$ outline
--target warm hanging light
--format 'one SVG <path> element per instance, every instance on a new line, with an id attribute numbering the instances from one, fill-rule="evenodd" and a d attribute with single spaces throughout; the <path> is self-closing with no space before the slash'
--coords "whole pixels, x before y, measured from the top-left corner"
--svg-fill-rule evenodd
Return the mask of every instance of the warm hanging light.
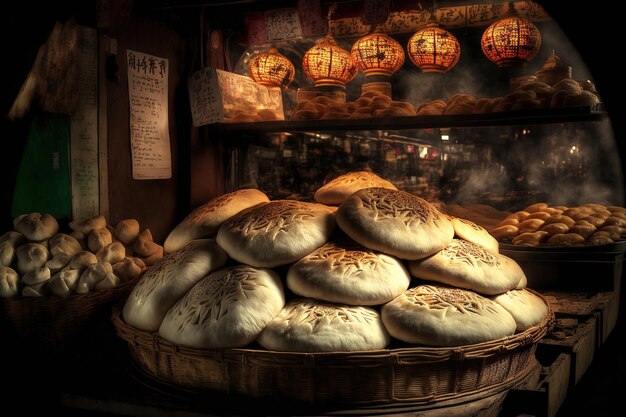
<path id="1" fill-rule="evenodd" d="M 539 30 L 529 19 L 518 17 L 513 6 L 509 3 L 509 16 L 501 19 L 490 25 L 485 31 L 482 36 L 481 43 L 482 49 L 487 58 L 501 67 L 506 67 L 521 66 L 533 59 L 540 47 L 541 43 L 541 35 Z"/>
<path id="2" fill-rule="evenodd" d="M 334 3 L 329 9 L 327 17 L 328 25 L 328 34 L 324 37 L 316 41 L 316 45 L 307 51 L 304 56 L 302 62 L 303 69 L 307 76 L 314 80 L 316 86 L 339 86 L 344 87 L 346 83 L 354 79 L 358 73 L 358 69 L 350 53 L 338 46 L 331 33 L 331 27 L 330 20 L 332 15 L 338 6 Z"/>
<path id="3" fill-rule="evenodd" d="M 268 52 L 259 54 L 251 60 L 249 70 L 250 77 L 257 83 L 269 87 L 276 87 L 285 88 L 294 80 L 295 68 L 288 58 L 278 52 L 276 48 L 271 48 Z"/>
<path id="4" fill-rule="evenodd" d="M 354 79 L 357 74 L 358 69 L 350 53 L 338 46 L 331 34 L 327 34 L 324 38 L 319 39 L 314 46 L 305 53 L 302 63 L 303 69 L 308 76 L 316 82 L 316 86 L 326 86 L 331 85 L 338 86 L 342 86 Z"/>
<path id="5" fill-rule="evenodd" d="M 414 64 L 424 72 L 431 72 L 446 73 L 456 65 L 460 56 L 461 48 L 457 39 L 453 34 L 439 26 L 434 19 L 434 12 L 431 21 L 425 26 L 412 35 L 408 42 L 407 48 L 409 57 Z"/>
<path id="6" fill-rule="evenodd" d="M 352 57 L 357 64 L 363 71 L 366 76 L 375 75 L 383 75 L 389 77 L 403 65 L 405 59 L 405 55 L 402 46 L 396 41 L 387 35 L 380 32 L 380 27 L 376 27 L 375 33 L 363 37 L 357 40 L 352 48 Z"/>

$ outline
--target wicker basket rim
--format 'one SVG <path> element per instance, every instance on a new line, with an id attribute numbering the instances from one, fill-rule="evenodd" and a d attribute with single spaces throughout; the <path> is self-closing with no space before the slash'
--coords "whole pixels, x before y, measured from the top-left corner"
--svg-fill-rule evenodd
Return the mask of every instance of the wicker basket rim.
<path id="1" fill-rule="evenodd" d="M 542 295 L 531 289 L 527 289 L 542 299 L 548 308 L 548 312 L 542 322 L 522 332 L 499 339 L 475 344 L 450 347 L 430 347 L 420 346 L 403 348 L 342 352 L 286 352 L 261 349 L 243 348 L 203 349 L 176 345 L 164 339 L 156 332 L 149 332 L 132 327 L 125 322 L 122 317 L 122 309 L 126 300 L 122 300 L 113 306 L 112 320 L 119 336 L 130 344 L 147 346 L 155 351 L 170 352 L 191 357 L 210 358 L 225 360 L 241 361 L 241 357 L 278 361 L 282 359 L 286 361 L 293 360 L 297 361 L 332 360 L 336 359 L 344 363 L 348 360 L 362 361 L 387 359 L 400 362 L 417 361 L 437 362 L 452 359 L 460 360 L 495 356 L 504 351 L 510 351 L 539 341 L 553 324 L 554 314 L 550 305 Z"/>
<path id="2" fill-rule="evenodd" d="M 105 298 L 112 294 L 125 291 L 127 289 L 135 285 L 140 276 L 139 276 L 112 288 L 97 290 L 82 294 L 73 293 L 67 297 L 62 297 L 54 295 L 49 295 L 37 297 L 32 297 L 20 296 L 8 298 L 0 298 L 0 302 L 8 303 L 21 304 L 53 303 L 58 302 L 80 302 L 94 299 Z"/>

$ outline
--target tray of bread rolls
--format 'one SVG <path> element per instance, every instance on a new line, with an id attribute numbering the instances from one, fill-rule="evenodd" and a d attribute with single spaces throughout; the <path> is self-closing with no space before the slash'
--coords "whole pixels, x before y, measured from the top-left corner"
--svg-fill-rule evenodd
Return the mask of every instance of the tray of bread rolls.
<path id="1" fill-rule="evenodd" d="M 611 291 L 619 286 L 626 244 L 624 237 L 626 230 L 626 209 L 622 207 L 590 203 L 572 207 L 542 203 L 536 203 L 505 217 L 490 232 L 499 242 L 501 252 L 518 262 L 524 270 L 530 285 L 535 288 L 567 289 L 593 291 Z"/>
<path id="2" fill-rule="evenodd" d="M 545 334 L 554 316 L 542 296 L 526 288 L 527 278 L 515 261 L 499 253 L 498 242 L 483 228 L 470 221 L 442 214 L 425 200 L 405 192 L 370 171 L 344 174 L 322 186 L 315 194 L 315 203 L 287 200 L 270 201 L 262 191 L 247 188 L 220 196 L 195 209 L 171 231 L 164 244 L 166 255 L 141 277 L 126 301 L 115 306 L 112 319 L 119 336 L 127 342 L 135 365 L 157 380 L 191 389 L 210 390 L 261 398 L 283 398 L 296 401 L 359 404 L 406 402 L 428 408 L 445 401 L 465 401 L 473 395 L 507 389 L 531 367 L 537 342 Z"/>
<path id="3" fill-rule="evenodd" d="M 27 348 L 31 347 L 36 350 L 59 351 L 71 344 L 75 337 L 84 337 L 83 332 L 101 319 L 108 316 L 112 303 L 129 292 L 143 272 L 163 256 L 163 247 L 153 241 L 149 228 L 141 231 L 139 222 L 135 219 L 123 219 L 114 226 L 109 225 L 103 216 L 70 222 L 67 228 L 62 228 L 54 217 L 47 213 L 27 213 L 14 219 L 14 229 L 0 235 L 0 325 L 15 336 L 14 340 Z"/>

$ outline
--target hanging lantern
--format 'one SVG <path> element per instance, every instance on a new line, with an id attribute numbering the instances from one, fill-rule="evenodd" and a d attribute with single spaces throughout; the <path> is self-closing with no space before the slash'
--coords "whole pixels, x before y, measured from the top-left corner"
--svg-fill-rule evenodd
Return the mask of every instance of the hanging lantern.
<path id="1" fill-rule="evenodd" d="M 424 72 L 431 72 L 446 73 L 456 65 L 460 57 L 461 47 L 456 37 L 448 31 L 440 27 L 436 22 L 432 21 L 412 35 L 408 43 L 407 48 L 410 59 L 414 64 Z"/>
<path id="2" fill-rule="evenodd" d="M 250 77 L 257 83 L 269 87 L 276 87 L 285 88 L 294 80 L 295 69 L 292 63 L 283 55 L 278 52 L 276 48 L 272 48 L 266 53 L 262 53 L 253 58 L 250 63 L 249 72 Z"/>
<path id="3" fill-rule="evenodd" d="M 487 58 L 501 67 L 509 67 L 520 66 L 525 64 L 534 58 L 540 47 L 541 43 L 541 35 L 539 30 L 530 20 L 517 16 L 514 7 L 510 5 L 510 15 L 491 24 L 485 31 L 482 36 L 481 43 L 482 49 Z"/>
<path id="4" fill-rule="evenodd" d="M 315 45 L 305 53 L 302 63 L 303 69 L 308 76 L 316 82 L 315 86 L 342 86 L 354 79 L 357 74 L 358 69 L 350 53 L 344 49 L 340 48 L 330 34 L 318 40 Z"/>
<path id="5" fill-rule="evenodd" d="M 404 64 L 405 56 L 402 46 L 396 41 L 387 35 L 379 32 L 377 27 L 376 32 L 358 39 L 352 47 L 352 56 L 357 65 L 361 68 L 366 76 L 377 75 L 391 76 L 395 72 Z"/>

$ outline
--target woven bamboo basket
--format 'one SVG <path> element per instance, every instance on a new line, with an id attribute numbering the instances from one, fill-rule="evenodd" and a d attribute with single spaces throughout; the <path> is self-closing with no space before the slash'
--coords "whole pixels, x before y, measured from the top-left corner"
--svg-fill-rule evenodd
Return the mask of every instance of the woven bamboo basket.
<path id="1" fill-rule="evenodd" d="M 65 298 L 55 296 L 0 298 L 0 318 L 2 326 L 14 335 L 16 342 L 26 347 L 31 347 L 36 350 L 52 352 L 60 352 L 69 346 L 75 338 L 79 337 L 83 338 L 85 329 L 92 327 L 97 322 L 106 322 L 112 305 L 118 300 L 125 297 L 132 289 L 139 279 L 135 278 L 114 288 L 89 292 L 85 294 L 75 294 Z"/>
<path id="2" fill-rule="evenodd" d="M 552 310 L 540 324 L 525 331 L 506 338 L 483 343 L 449 348 L 413 347 L 357 352 L 309 353 L 276 352 L 259 349 L 197 349 L 175 345 L 163 339 L 155 332 L 141 331 L 125 323 L 121 316 L 122 302 L 114 307 L 112 319 L 119 336 L 127 342 L 136 365 L 157 381 L 195 390 L 211 390 L 259 398 L 278 398 L 305 402 L 368 405 L 392 403 L 405 403 L 431 405 L 436 403 L 458 399 L 509 386 L 534 362 L 534 354 L 538 340 L 542 338 L 553 321 Z"/>

